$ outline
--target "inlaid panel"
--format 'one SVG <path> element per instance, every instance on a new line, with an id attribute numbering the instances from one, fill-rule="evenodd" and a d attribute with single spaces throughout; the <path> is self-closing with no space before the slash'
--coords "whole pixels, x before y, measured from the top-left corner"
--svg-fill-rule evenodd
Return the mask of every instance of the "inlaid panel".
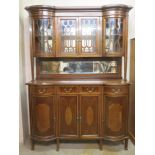
<path id="1" fill-rule="evenodd" d="M 71 108 L 69 105 L 66 109 L 65 114 L 65 121 L 67 125 L 70 125 L 72 122 L 72 114 L 73 116 Z"/>
<path id="2" fill-rule="evenodd" d="M 36 120 L 36 124 L 37 128 L 40 132 L 44 132 L 48 131 L 48 130 L 50 127 L 50 118 L 49 120 L 50 116 L 50 111 L 49 107 L 45 102 L 45 104 L 43 103 L 41 104 L 39 104 L 39 105 L 35 107 L 36 115 L 35 117 L 37 118 Z"/>
<path id="3" fill-rule="evenodd" d="M 106 136 L 118 136 L 125 135 L 125 133 L 127 122 L 127 106 L 128 102 L 127 100 L 127 96 L 115 96 L 117 97 L 110 96 L 106 96 L 104 97 L 105 111 L 105 122 L 104 127 L 105 125 L 104 131 Z"/>
<path id="4" fill-rule="evenodd" d="M 78 121 L 77 123 L 78 119 L 77 121 L 78 115 L 78 97 L 75 95 L 74 97 L 73 95 L 67 96 L 60 95 L 58 98 L 59 100 L 59 128 L 60 136 L 64 137 L 67 136 L 71 136 L 75 137 L 78 136 Z"/>
<path id="5" fill-rule="evenodd" d="M 99 105 L 100 99 L 99 101 L 99 96 L 91 96 L 83 95 L 80 97 L 80 101 L 81 117 L 81 136 L 89 135 L 92 136 L 97 136 L 98 134 L 99 122 L 98 124 L 99 118 Z"/>
<path id="6" fill-rule="evenodd" d="M 87 110 L 86 115 L 87 121 L 86 121 L 89 126 L 91 126 L 94 120 L 94 112 L 91 106 L 89 106 Z"/>
<path id="7" fill-rule="evenodd" d="M 37 136 L 54 136 L 55 134 L 55 116 L 54 101 L 54 97 L 52 96 L 48 97 L 33 97 L 32 100 L 32 109 L 33 113 L 31 113 L 32 119 L 33 124 L 32 129 L 33 134 Z"/>
<path id="8" fill-rule="evenodd" d="M 121 104 L 112 104 L 110 105 L 108 111 L 109 109 L 109 113 L 108 126 L 112 131 L 116 132 L 120 131 L 120 130 L 122 127 L 123 122 L 122 121 L 122 109 L 123 111 L 122 107 L 123 108 Z"/>

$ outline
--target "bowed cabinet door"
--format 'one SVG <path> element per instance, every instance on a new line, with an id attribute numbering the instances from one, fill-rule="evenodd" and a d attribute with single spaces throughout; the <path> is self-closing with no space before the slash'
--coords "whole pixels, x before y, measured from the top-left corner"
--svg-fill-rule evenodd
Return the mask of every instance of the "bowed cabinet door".
<path id="1" fill-rule="evenodd" d="M 43 140 L 44 139 L 49 139 L 53 137 L 55 137 L 55 111 L 54 100 L 54 96 L 34 96 L 32 97 L 31 112 L 31 117 L 32 115 L 31 122 L 31 131 L 32 135 L 34 138 L 39 140 L 39 139 Z"/>
<path id="2" fill-rule="evenodd" d="M 104 136 L 105 138 L 117 140 L 117 138 L 123 138 L 127 133 L 127 114 L 128 96 L 114 96 L 106 95 L 108 96 L 104 96 L 104 120 Z"/>
<path id="3" fill-rule="evenodd" d="M 79 133 L 78 128 L 78 95 L 65 95 L 63 94 L 58 96 L 59 108 L 58 106 L 59 112 L 58 110 L 59 118 L 59 136 L 61 137 L 70 138 L 68 137 L 73 138 L 78 137 L 78 131 Z"/>
<path id="4" fill-rule="evenodd" d="M 55 37 L 54 22 L 54 18 L 50 17 L 46 18 L 41 17 L 43 18 L 34 18 L 33 21 L 32 32 L 33 52 L 33 56 L 38 57 L 54 57 L 55 55 Z"/>
<path id="5" fill-rule="evenodd" d="M 104 17 L 103 20 L 103 45 L 104 55 L 107 56 L 124 56 L 125 46 L 125 41 L 126 33 L 125 35 L 126 25 L 126 18 L 122 17 Z"/>

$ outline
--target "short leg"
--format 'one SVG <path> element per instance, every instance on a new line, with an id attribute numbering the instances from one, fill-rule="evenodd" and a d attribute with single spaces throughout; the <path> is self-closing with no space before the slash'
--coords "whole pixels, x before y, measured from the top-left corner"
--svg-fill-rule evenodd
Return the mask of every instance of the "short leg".
<path id="1" fill-rule="evenodd" d="M 102 149 L 102 140 L 99 141 L 99 147 L 101 151 Z"/>
<path id="2" fill-rule="evenodd" d="M 59 139 L 56 139 L 57 143 L 57 146 L 56 151 L 59 151 L 59 141 L 60 143 Z"/>
<path id="3" fill-rule="evenodd" d="M 34 145 L 35 145 L 33 140 L 31 140 L 31 150 L 34 150 Z"/>
<path id="4" fill-rule="evenodd" d="M 128 139 L 125 139 L 125 146 L 124 144 L 125 150 L 128 150 Z"/>

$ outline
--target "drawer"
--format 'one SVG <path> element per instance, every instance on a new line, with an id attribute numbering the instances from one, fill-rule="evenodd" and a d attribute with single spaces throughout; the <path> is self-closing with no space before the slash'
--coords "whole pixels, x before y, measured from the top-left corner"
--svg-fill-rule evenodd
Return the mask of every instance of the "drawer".
<path id="1" fill-rule="evenodd" d="M 55 91 L 55 87 L 49 86 L 32 86 L 31 90 L 32 94 L 37 95 L 49 95 L 57 93 Z"/>
<path id="2" fill-rule="evenodd" d="M 58 93 L 68 94 L 77 93 L 78 93 L 78 87 L 76 86 L 62 86 L 58 87 Z"/>
<path id="3" fill-rule="evenodd" d="M 89 94 L 97 93 L 101 93 L 101 87 L 97 86 L 81 86 L 80 89 L 80 93 L 91 93 Z"/>
<path id="4" fill-rule="evenodd" d="M 104 86 L 104 94 L 110 94 L 115 95 L 124 94 L 128 94 L 128 86 Z"/>

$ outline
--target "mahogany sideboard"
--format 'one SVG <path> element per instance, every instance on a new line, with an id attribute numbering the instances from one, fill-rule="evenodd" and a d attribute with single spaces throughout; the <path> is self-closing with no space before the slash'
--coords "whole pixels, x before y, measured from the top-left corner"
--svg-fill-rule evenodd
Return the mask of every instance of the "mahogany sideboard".
<path id="1" fill-rule="evenodd" d="M 34 149 L 34 144 L 38 142 L 46 142 L 55 141 L 58 151 L 61 140 L 98 140 L 100 149 L 102 149 L 103 140 L 118 141 L 124 141 L 125 150 L 128 146 L 128 124 L 129 90 L 129 83 L 126 79 L 127 61 L 128 22 L 128 12 L 132 7 L 124 5 L 110 5 L 99 7 L 63 7 L 45 6 L 38 5 L 24 8 L 28 11 L 30 20 L 30 52 L 32 81 L 26 83 L 28 86 L 29 100 L 30 120 L 31 148 Z"/>

